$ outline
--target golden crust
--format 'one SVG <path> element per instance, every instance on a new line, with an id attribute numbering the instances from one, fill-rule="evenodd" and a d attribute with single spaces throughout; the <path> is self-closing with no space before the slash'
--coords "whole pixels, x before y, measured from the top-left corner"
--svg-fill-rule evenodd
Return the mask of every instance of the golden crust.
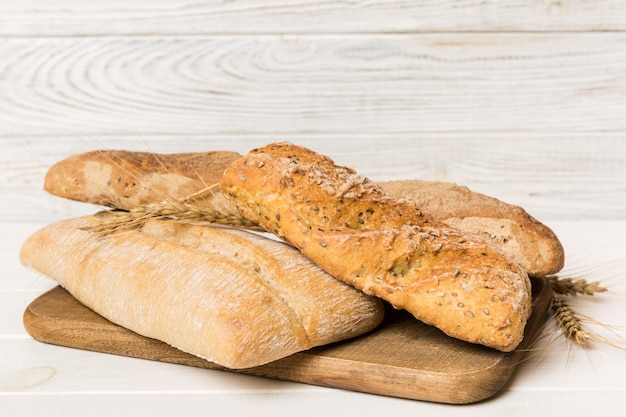
<path id="1" fill-rule="evenodd" d="M 142 152 L 104 150 L 75 155 L 56 163 L 49 171 L 46 178 L 45 187 L 52 194 L 71 199 L 128 210 L 164 200 L 178 200 L 189 196 L 219 181 L 222 172 L 232 162 L 242 156 L 234 152 L 222 151 L 174 154 L 157 154 Z M 563 247 L 553 231 L 526 213 L 524 209 L 451 183 L 416 180 L 396 180 L 377 183 L 387 193 L 397 199 L 409 199 L 418 207 L 451 227 L 479 236 L 503 251 L 508 257 L 519 263 L 528 274 L 534 276 L 544 276 L 556 273 L 563 267 L 564 261 Z M 225 202 L 220 193 L 195 203 L 199 206 L 210 205 L 223 206 Z"/>
<path id="2" fill-rule="evenodd" d="M 276 143 L 252 151 L 225 169 L 219 186 L 241 214 L 297 247 L 308 257 L 332 275 L 368 293 L 383 298 L 398 308 L 405 309 L 424 322 L 434 325 L 453 337 L 507 351 L 513 350 L 521 341 L 525 324 L 531 310 L 530 281 L 518 264 L 481 239 L 468 235 L 439 222 L 407 201 L 395 200 L 389 196 L 375 183 L 358 175 L 352 169 L 335 165 L 330 158 L 288 143 Z"/>
<path id="3" fill-rule="evenodd" d="M 415 180 L 399 180 L 378 183 L 392 197 L 411 200 L 421 209 L 450 226 L 471 234 L 476 234 L 500 249 L 510 258 L 518 262 L 529 275 L 539 277 L 557 273 L 563 268 L 565 257 L 563 247 L 558 238 L 552 230 L 531 216 L 522 208 L 470 190 L 466 187 L 450 183 Z"/>
<path id="4" fill-rule="evenodd" d="M 186 197 L 208 186 L 214 185 L 218 182 L 222 172 L 231 162 L 240 157 L 238 153 L 226 151 L 219 151 L 195 153 L 159 154 L 154 153 L 111 150 L 102 150 L 73 155 L 55 164 L 48 170 L 44 184 L 45 190 L 59 197 L 127 210 L 163 200 L 175 200 Z"/>

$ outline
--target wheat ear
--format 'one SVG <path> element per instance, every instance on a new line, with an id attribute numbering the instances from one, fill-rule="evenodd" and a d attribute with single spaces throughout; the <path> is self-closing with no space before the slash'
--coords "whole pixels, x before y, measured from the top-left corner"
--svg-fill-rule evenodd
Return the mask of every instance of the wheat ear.
<path id="1" fill-rule="evenodd" d="M 585 329 L 582 323 L 582 320 L 576 311 L 572 309 L 570 305 L 564 300 L 563 296 L 556 294 L 553 299 L 551 306 L 557 326 L 562 332 L 566 339 L 578 345 L 587 345 L 591 338 L 589 333 Z"/>
<path id="2" fill-rule="evenodd" d="M 581 295 L 585 295 L 592 296 L 597 293 L 606 292 L 607 288 L 602 286 L 597 282 L 590 282 L 584 279 L 560 278 L 557 276 L 547 276 L 546 279 L 554 292 L 557 294 L 572 296 Z"/>
<path id="3" fill-rule="evenodd" d="M 162 201 L 126 211 L 110 211 L 111 215 L 99 217 L 97 221 L 82 229 L 95 233 L 105 235 L 120 231 L 125 231 L 141 229 L 148 220 L 155 219 L 172 219 L 201 221 L 258 231 L 264 231 L 259 225 L 231 211 L 221 208 L 206 206 L 200 206 L 195 203 L 187 201 Z"/>

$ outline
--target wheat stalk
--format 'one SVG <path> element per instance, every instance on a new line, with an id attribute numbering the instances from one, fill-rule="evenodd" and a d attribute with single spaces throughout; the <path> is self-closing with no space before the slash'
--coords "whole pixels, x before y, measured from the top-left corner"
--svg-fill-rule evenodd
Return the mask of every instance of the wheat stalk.
<path id="1" fill-rule="evenodd" d="M 565 300 L 565 295 L 556 295 L 553 299 L 551 307 L 556 327 L 565 338 L 566 340 L 579 347 L 589 347 L 592 343 L 597 343 L 617 349 L 622 351 L 626 351 L 626 340 L 624 337 L 624 328 L 612 326 L 599 322 L 573 309 Z M 606 336 L 592 330 L 595 327 L 602 327 L 604 331 L 610 333 Z"/>
<path id="2" fill-rule="evenodd" d="M 565 302 L 562 295 L 554 295 L 551 306 L 557 326 L 562 332 L 566 339 L 578 345 L 587 345 L 591 338 L 589 333 L 585 329 L 582 323 L 582 319 L 575 310 L 573 310 L 569 304 Z"/>
<path id="3" fill-rule="evenodd" d="M 604 341 L 604 339 L 591 332 L 585 328 L 584 323 L 585 317 L 576 311 L 565 301 L 565 297 L 582 295 L 587 296 L 592 296 L 598 293 L 606 292 L 608 289 L 597 282 L 591 282 L 581 278 L 576 279 L 572 278 L 561 278 L 557 276 L 546 276 L 545 278 L 554 292 L 554 296 L 552 302 L 551 307 L 557 327 L 567 340 L 579 346 L 586 346 L 592 341 Z"/>
<path id="4" fill-rule="evenodd" d="M 132 209 L 128 211 L 111 211 L 111 216 L 101 216 L 92 224 L 82 229 L 103 235 L 107 235 L 115 232 L 141 229 L 148 220 L 155 219 L 167 219 L 194 220 L 258 231 L 265 231 L 259 225 L 233 212 L 226 209 L 207 206 L 200 206 L 186 199 L 179 201 L 163 201 Z"/>
<path id="5" fill-rule="evenodd" d="M 557 276 L 547 276 L 546 279 L 554 292 L 557 294 L 573 296 L 580 295 L 585 295 L 592 296 L 597 293 L 606 292 L 607 288 L 602 286 L 597 282 L 589 282 L 585 279 L 561 278 Z"/>

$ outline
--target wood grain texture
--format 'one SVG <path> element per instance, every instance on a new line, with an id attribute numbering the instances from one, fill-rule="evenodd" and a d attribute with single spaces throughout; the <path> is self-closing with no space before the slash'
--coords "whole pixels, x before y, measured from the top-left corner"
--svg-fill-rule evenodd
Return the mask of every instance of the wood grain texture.
<path id="1" fill-rule="evenodd" d="M 415 177 L 453 181 L 521 205 L 552 227 L 565 243 L 568 264 L 582 265 L 586 278 L 601 279 L 608 255 L 623 259 L 621 238 L 626 214 L 626 132 L 624 125 L 626 67 L 623 44 L 626 22 L 626 2 L 611 0 L 512 0 L 459 1 L 357 0 L 351 1 L 259 0 L 207 1 L 183 0 L 8 0 L 0 2 L 0 199 L 4 273 L 0 277 L 1 297 L 22 302 L 1 304 L 7 320 L 16 320 L 35 290 L 44 290 L 48 281 L 20 267 L 16 248 L 36 225 L 93 212 L 96 208 L 57 199 L 42 192 L 45 168 L 69 154 L 103 147 L 168 152 L 226 147 L 241 151 L 277 140 L 292 140 L 319 150 L 373 178 L 394 179 Z M 623 407 L 625 355 L 600 345 L 588 355 L 558 345 L 521 366 L 512 385 L 495 401 L 485 401 L 469 409 L 351 393 L 181 366 L 171 366 L 49 346 L 33 341 L 17 326 L 0 326 L 0 389 L 4 408 L 20 415 L 83 416 L 87 408 L 94 415 L 136 415 L 137 408 L 154 415 L 204 415 L 208 405 L 222 415 L 314 416 L 357 413 L 362 416 L 403 415 L 455 416 L 470 411 L 483 415 L 614 414 Z M 612 299 L 593 300 L 587 313 L 602 322 L 620 325 L 621 294 Z M 611 286 L 623 283 L 621 271 L 612 269 Z M 220 54 L 210 55 L 208 45 Z"/>
<path id="2" fill-rule="evenodd" d="M 171 1 L 92 2 L 31 0 L 2 2 L 0 12 L 0 140 L 3 144 L 0 189 L 9 202 L 0 211 L 9 220 L 56 219 L 93 212 L 91 208 L 51 198 L 40 191 L 44 172 L 53 162 L 72 153 L 100 147 L 175 152 L 187 150 L 230 149 L 242 152 L 275 140 L 289 140 L 319 150 L 375 179 L 420 178 L 456 182 L 524 207 L 541 220 L 556 218 L 626 218 L 625 174 L 626 46 L 623 3 L 608 1 L 464 2 L 446 1 L 306 2 L 295 0 L 213 2 Z"/>
<path id="3" fill-rule="evenodd" d="M 46 135 L 177 134 L 183 135 L 314 134 L 474 132 L 587 132 L 625 131 L 626 123 L 623 113 L 626 100 L 626 33 L 547 34 L 462 34 L 323 36 L 245 36 L 58 38 L 12 38 L 0 40 L 0 137 Z"/>
<path id="4" fill-rule="evenodd" d="M 214 1 L 176 0 L 135 0 L 131 1 L 117 0 L 86 2 L 78 0 L 65 0 L 52 2 L 45 0 L 11 0 L 0 3 L 0 35 L 10 36 L 53 35 L 74 36 L 93 35 L 166 34 L 265 33 L 368 33 L 377 32 L 396 33 L 438 31 L 600 31 L 626 29 L 626 4 L 620 1 L 602 0 L 546 0 L 468 1 L 446 0 L 421 1 L 359 0 L 347 1 L 263 0 Z"/>
<path id="5" fill-rule="evenodd" d="M 533 306 L 534 312 L 528 324 L 524 341 L 517 351 L 508 354 L 452 339 L 430 326 L 423 325 L 406 313 L 389 309 L 384 323 L 373 332 L 351 340 L 311 349 L 262 366 L 234 371 L 248 374 L 397 397 L 457 404 L 476 402 L 492 396 L 504 386 L 523 357 L 534 336 L 543 324 L 552 296 L 548 286 L 536 279 L 533 283 L 534 301 Z M 58 345 L 212 369 L 229 370 L 180 351 L 156 340 L 143 337 L 109 322 L 82 305 L 61 287 L 57 287 L 30 303 L 24 314 L 24 324 L 27 331 L 37 340 Z"/>

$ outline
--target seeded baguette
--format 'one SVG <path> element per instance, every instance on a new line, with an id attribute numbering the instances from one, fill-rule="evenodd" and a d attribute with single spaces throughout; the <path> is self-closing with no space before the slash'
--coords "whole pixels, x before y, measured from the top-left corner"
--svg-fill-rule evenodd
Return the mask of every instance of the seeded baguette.
<path id="1" fill-rule="evenodd" d="M 84 304 L 111 321 L 145 336 L 163 341 L 182 350 L 229 368 L 245 368 L 260 365 L 312 347 L 349 338 L 371 330 L 379 324 L 384 314 L 382 302 L 338 281 L 317 267 L 296 250 L 283 243 L 243 231 L 166 221 L 150 221 L 139 231 L 99 236 L 80 229 L 94 221 L 95 216 L 61 221 L 39 230 L 26 241 L 21 250 L 21 259 L 24 264 L 54 279 Z"/>
<path id="2" fill-rule="evenodd" d="M 522 208 L 470 190 L 466 187 L 450 183 L 415 180 L 399 180 L 378 183 L 386 193 L 395 198 L 403 198 L 413 201 L 416 206 L 450 226 L 468 233 L 476 234 L 500 249 L 521 266 L 531 276 L 544 277 L 558 272 L 564 267 L 564 252 L 562 244 L 552 230 L 531 216 Z"/>
<path id="3" fill-rule="evenodd" d="M 127 210 L 135 209 L 149 204 L 184 199 L 219 181 L 222 172 L 232 162 L 242 156 L 234 152 L 221 151 L 180 154 L 156 154 L 141 152 L 102 150 L 75 155 L 58 162 L 50 169 L 46 177 L 45 187 L 50 193 L 65 198 Z M 414 201 L 419 208 L 452 227 L 470 233 L 478 235 L 503 251 L 509 257 L 519 263 L 529 275 L 544 276 L 556 273 L 563 267 L 564 258 L 563 247 L 552 231 L 520 208 L 454 184 L 415 180 L 378 182 L 385 192 L 396 198 L 404 198 Z M 205 193 L 204 199 L 193 202 L 200 209 L 208 207 L 229 207 L 221 193 Z"/>
<path id="4" fill-rule="evenodd" d="M 224 172 L 220 181 L 220 188 L 240 213 L 301 250 L 311 260 L 337 278 L 413 314 L 417 319 L 437 327 L 450 336 L 504 351 L 512 351 L 523 338 L 524 327 L 531 310 L 530 281 L 519 265 L 479 238 L 465 234 L 442 223 L 416 208 L 413 202 L 396 200 L 385 194 L 379 186 L 348 168 L 335 165 L 330 158 L 288 143 L 275 143 L 253 151 L 232 163 Z"/>

